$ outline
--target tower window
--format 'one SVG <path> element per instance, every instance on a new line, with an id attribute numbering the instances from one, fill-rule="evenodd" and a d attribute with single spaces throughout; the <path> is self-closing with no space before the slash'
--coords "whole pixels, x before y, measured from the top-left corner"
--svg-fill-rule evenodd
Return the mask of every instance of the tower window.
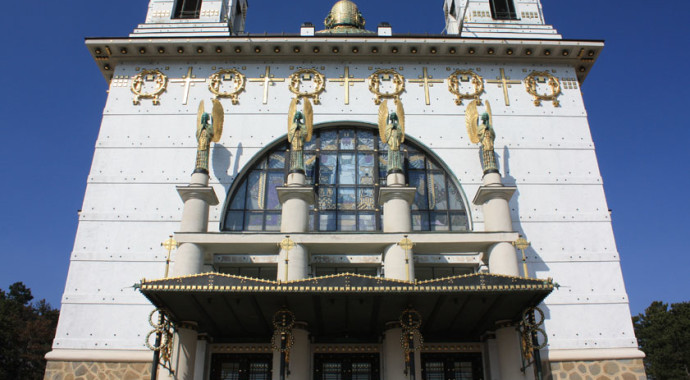
<path id="1" fill-rule="evenodd" d="M 515 6 L 512 0 L 490 0 L 491 10 L 493 19 L 500 20 L 517 20 L 517 14 L 515 10 Z"/>
<path id="2" fill-rule="evenodd" d="M 199 19 L 202 0 L 177 0 L 175 7 L 174 15 L 173 19 Z"/>

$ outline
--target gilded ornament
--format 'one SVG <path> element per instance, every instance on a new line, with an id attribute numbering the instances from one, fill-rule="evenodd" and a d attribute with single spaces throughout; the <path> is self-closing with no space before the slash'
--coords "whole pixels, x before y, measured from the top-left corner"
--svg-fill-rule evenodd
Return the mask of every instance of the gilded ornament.
<path id="1" fill-rule="evenodd" d="M 368 78 L 369 90 L 376 96 L 374 101 L 376 105 L 380 105 L 383 99 L 390 99 L 390 98 L 398 100 L 400 96 L 405 89 L 405 78 L 395 70 L 391 69 L 380 69 L 371 74 Z M 393 88 L 391 92 L 381 92 L 381 80 L 392 80 Z"/>
<path id="2" fill-rule="evenodd" d="M 304 173 L 305 171 L 303 148 L 305 143 L 311 141 L 313 130 L 313 109 L 309 97 L 305 97 L 302 111 L 297 110 L 297 104 L 300 99 L 296 97 L 291 101 L 288 113 L 288 141 L 290 144 L 290 171 Z"/>
<path id="3" fill-rule="evenodd" d="M 535 106 L 540 106 L 542 101 L 552 101 L 554 107 L 560 106 L 560 102 L 558 100 L 558 96 L 562 93 L 559 79 L 548 72 L 540 72 L 534 71 L 525 78 L 525 84 L 527 92 L 533 96 Z M 539 94 L 537 90 L 537 82 L 544 83 L 545 81 L 551 90 L 551 94 Z"/>
<path id="4" fill-rule="evenodd" d="M 273 83 L 278 82 L 284 82 L 286 78 L 277 78 L 272 74 L 270 72 L 270 66 L 266 66 L 265 70 L 265 74 L 261 75 L 260 78 L 248 78 L 249 82 L 261 82 L 264 87 L 263 96 L 263 104 L 267 104 L 268 98 L 268 92 L 269 86 L 273 85 Z"/>
<path id="5" fill-rule="evenodd" d="M 510 100 L 509 96 L 508 91 L 512 84 L 519 84 L 522 82 L 518 80 L 512 80 L 505 75 L 505 69 L 500 67 L 500 76 L 493 80 L 487 80 L 487 83 L 496 84 L 503 89 L 505 105 L 510 107 Z"/>
<path id="6" fill-rule="evenodd" d="M 433 77 L 429 75 L 426 67 L 423 67 L 423 75 L 419 76 L 419 79 L 410 79 L 409 82 L 414 83 L 419 83 L 420 87 L 424 87 L 425 99 L 425 104 L 430 106 L 430 97 L 429 88 L 432 87 L 434 83 L 443 83 L 443 80 L 433 79 Z"/>
<path id="7" fill-rule="evenodd" d="M 455 70 L 448 78 L 448 90 L 457 97 L 455 100 L 456 105 L 463 105 L 463 99 L 469 99 L 476 100 L 478 105 L 481 105 L 480 95 L 484 92 L 484 87 L 483 78 L 473 71 L 471 70 Z M 469 81 L 473 88 L 473 92 L 462 93 L 460 89 L 460 81 Z"/>
<path id="8" fill-rule="evenodd" d="M 294 95 L 295 93 L 297 99 L 302 98 L 313 98 L 314 104 L 320 104 L 319 96 L 325 89 L 325 76 L 315 69 L 299 69 L 289 76 L 289 89 Z M 310 91 L 301 91 L 302 81 L 308 81 L 306 80 L 313 81 L 315 87 Z"/>
<path id="9" fill-rule="evenodd" d="M 329 81 L 339 83 L 344 87 L 345 93 L 345 105 L 349 104 L 350 100 L 350 87 L 355 85 L 353 84 L 359 82 L 364 82 L 364 79 L 357 79 L 352 75 L 350 75 L 348 66 L 345 66 L 343 76 L 339 79 L 329 79 Z M 354 52 L 354 47 L 353 50 Z"/>
<path id="10" fill-rule="evenodd" d="M 539 307 L 534 307 L 525 311 L 519 324 L 518 327 L 521 337 L 521 347 L 523 363 L 523 369 L 530 365 L 536 351 L 540 350 L 546 347 L 548 343 L 548 337 L 543 327 L 545 318 L 544 313 Z"/>
<path id="11" fill-rule="evenodd" d="M 235 69 L 221 69 L 210 76 L 209 90 L 214 94 L 216 99 L 223 98 L 230 98 L 234 106 L 239 103 L 239 94 L 246 89 L 246 76 L 237 70 Z M 232 91 L 222 91 L 222 87 L 223 83 L 228 83 L 228 82 L 232 83 Z"/>
<path id="12" fill-rule="evenodd" d="M 206 82 L 205 78 L 201 79 L 201 78 L 197 79 L 195 75 L 193 75 L 193 67 L 190 66 L 188 69 L 187 74 L 182 77 L 183 78 L 179 78 L 169 79 L 170 83 L 180 83 L 184 84 L 184 91 L 182 104 L 186 105 L 188 101 L 189 94 L 191 86 L 195 83 L 199 83 Z"/>
<path id="13" fill-rule="evenodd" d="M 479 122 L 480 117 L 477 108 L 478 101 L 473 99 L 467 107 L 465 115 L 467 132 L 472 143 L 481 143 L 482 165 L 484 174 L 491 173 L 498 173 L 498 169 L 496 163 L 494 147 L 494 143 L 496 135 L 493 127 L 491 107 L 489 101 L 485 101 L 486 110 L 481 116 L 481 125 Z"/>
<path id="14" fill-rule="evenodd" d="M 158 356 L 163 367 L 172 373 L 172 369 L 171 362 L 175 329 L 175 327 L 169 317 L 160 309 L 154 309 L 149 315 L 149 324 L 154 328 L 147 335 L 145 339 L 145 346 L 150 350 L 158 352 Z M 150 340 L 154 333 L 156 338 L 154 343 L 151 344 Z M 158 318 L 154 322 L 154 317 L 155 313 L 158 313 Z"/>
<path id="15" fill-rule="evenodd" d="M 135 95 L 133 101 L 133 105 L 139 105 L 142 98 L 151 98 L 154 105 L 159 105 L 160 101 L 159 99 L 161 94 L 166 91 L 168 82 L 168 77 L 158 70 L 154 69 L 155 70 L 143 70 L 137 74 L 132 79 L 131 90 Z M 147 90 L 148 85 L 152 85 L 153 89 Z"/>
<path id="16" fill-rule="evenodd" d="M 197 129 L 196 136 L 198 144 L 197 149 L 197 153 L 195 169 L 194 173 L 203 173 L 208 174 L 208 168 L 210 143 L 220 141 L 223 129 L 224 117 L 224 110 L 218 99 L 214 99 L 212 114 L 204 112 L 204 103 L 200 101 L 197 117 Z"/>

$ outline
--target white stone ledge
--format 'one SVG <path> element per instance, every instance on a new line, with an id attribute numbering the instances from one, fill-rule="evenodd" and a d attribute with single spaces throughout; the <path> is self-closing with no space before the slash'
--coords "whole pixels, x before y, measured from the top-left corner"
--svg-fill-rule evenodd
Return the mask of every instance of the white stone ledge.
<path id="1" fill-rule="evenodd" d="M 544 351 L 545 357 L 548 360 L 552 362 L 563 361 L 589 361 L 604 360 L 627 359 L 641 359 L 645 357 L 644 353 L 638 349 L 634 348 L 607 348 L 605 349 L 551 349 Z"/>
<path id="2" fill-rule="evenodd" d="M 45 355 L 45 358 L 50 361 L 83 361 L 106 362 L 152 362 L 153 358 L 152 351 L 146 350 L 101 350 L 65 349 L 54 349 Z"/>

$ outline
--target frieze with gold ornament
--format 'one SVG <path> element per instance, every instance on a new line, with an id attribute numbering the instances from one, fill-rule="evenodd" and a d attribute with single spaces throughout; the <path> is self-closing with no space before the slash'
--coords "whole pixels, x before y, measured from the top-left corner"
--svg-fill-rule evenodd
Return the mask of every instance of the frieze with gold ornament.
<path id="1" fill-rule="evenodd" d="M 135 95 L 133 99 L 133 105 L 139 105 L 142 98 L 151 98 L 154 105 L 160 105 L 160 95 L 166 91 L 168 83 L 168 77 L 157 69 L 149 70 L 144 69 L 132 78 L 131 90 Z M 153 88 L 148 89 L 149 85 Z"/>
<path id="2" fill-rule="evenodd" d="M 289 76 L 289 89 L 298 99 L 303 97 L 312 98 L 315 104 L 320 104 L 320 95 L 325 89 L 325 76 L 317 70 L 312 68 L 304 68 L 299 69 Z M 302 85 L 304 81 L 309 81 L 313 82 L 313 88 L 310 90 L 302 90 Z"/>
<path id="3" fill-rule="evenodd" d="M 216 99 L 223 98 L 230 98 L 233 105 L 237 105 L 239 102 L 239 94 L 246 89 L 246 76 L 236 69 L 232 68 L 233 69 L 222 69 L 216 72 L 209 77 L 209 90 L 214 94 Z M 231 83 L 231 91 L 223 91 L 223 85 L 226 83 Z"/>
<path id="4" fill-rule="evenodd" d="M 448 90 L 456 97 L 455 101 L 456 105 L 463 105 L 463 99 L 476 100 L 478 105 L 481 105 L 481 101 L 480 97 L 484 90 L 484 83 L 483 78 L 473 71 L 471 70 L 455 70 L 448 78 Z M 461 89 L 461 82 L 469 82 L 473 88 L 472 92 L 463 93 Z"/>
<path id="5" fill-rule="evenodd" d="M 399 100 L 400 95 L 405 91 L 405 78 L 394 69 L 378 69 L 367 78 L 370 92 L 375 95 L 374 103 L 379 106 L 383 99 L 394 99 Z M 381 86 L 381 81 L 391 81 L 393 85 L 391 91 L 382 91 Z"/>
<path id="6" fill-rule="evenodd" d="M 535 106 L 540 106 L 542 101 L 552 101 L 554 107 L 560 106 L 560 102 L 558 101 L 558 97 L 562 92 L 559 79 L 548 72 L 542 72 L 534 71 L 525 78 L 525 84 L 527 92 L 533 96 Z M 540 94 L 538 91 L 538 87 L 537 83 L 546 83 L 552 93 Z"/>

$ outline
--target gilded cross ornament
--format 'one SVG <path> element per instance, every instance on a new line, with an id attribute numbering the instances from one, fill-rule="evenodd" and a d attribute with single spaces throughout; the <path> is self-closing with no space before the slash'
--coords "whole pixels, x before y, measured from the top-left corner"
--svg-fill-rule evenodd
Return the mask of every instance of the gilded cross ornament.
<path id="1" fill-rule="evenodd" d="M 266 66 L 265 73 L 258 78 L 250 78 L 249 81 L 252 82 L 261 82 L 264 87 L 263 96 L 263 104 L 267 104 L 268 98 L 268 90 L 269 86 L 273 85 L 273 83 L 280 82 L 284 82 L 286 78 L 275 78 L 275 76 L 270 73 L 270 66 Z"/>
<path id="2" fill-rule="evenodd" d="M 362 79 L 354 78 L 354 76 L 349 74 L 349 67 L 345 66 L 344 70 L 344 74 L 338 79 L 328 79 L 329 81 L 339 83 L 344 87 L 345 93 L 345 104 L 348 105 L 350 100 L 350 87 L 359 82 L 363 82 L 366 80 Z"/>
<path id="3" fill-rule="evenodd" d="M 478 105 L 481 105 L 480 95 L 484 92 L 483 78 L 473 71 L 471 70 L 455 70 L 448 78 L 448 88 L 451 93 L 456 96 L 455 101 L 456 105 L 463 105 L 463 99 L 476 100 Z M 461 82 L 469 82 L 473 88 L 472 92 L 463 93 L 461 89 Z"/>
<path id="4" fill-rule="evenodd" d="M 239 94 L 245 90 L 246 82 L 246 76 L 237 70 L 235 69 L 221 69 L 210 76 L 209 90 L 214 94 L 216 99 L 223 98 L 230 98 L 234 106 L 239 103 Z M 229 91 L 223 91 L 224 83 L 231 83 Z"/>
<path id="5" fill-rule="evenodd" d="M 388 99 L 390 98 L 398 100 L 400 96 L 405 89 L 405 78 L 395 70 L 391 69 L 380 69 L 371 74 L 368 78 L 369 89 L 375 96 L 374 102 L 376 105 L 380 105 L 383 99 Z M 382 91 L 381 86 L 382 81 L 391 82 L 392 84 L 390 91 Z"/>
<path id="6" fill-rule="evenodd" d="M 506 106 L 510 106 L 510 101 L 508 92 L 508 88 L 511 88 L 511 84 L 518 84 L 523 83 L 519 80 L 510 80 L 510 77 L 506 77 L 504 68 L 500 68 L 500 76 L 495 80 L 487 80 L 487 83 L 496 84 L 503 89 L 505 104 Z"/>
<path id="7" fill-rule="evenodd" d="M 144 69 L 132 78 L 131 90 L 134 94 L 133 103 L 135 105 L 139 105 L 142 98 L 147 98 L 152 99 L 153 105 L 160 105 L 160 95 L 166 91 L 168 83 L 168 77 L 157 69 L 151 70 L 146 70 Z"/>
<path id="8" fill-rule="evenodd" d="M 429 88 L 432 87 L 434 83 L 443 83 L 443 80 L 437 79 L 432 79 L 432 76 L 428 75 L 427 67 L 423 67 L 423 75 L 418 77 L 420 79 L 410 79 L 409 82 L 414 83 L 419 83 L 420 87 L 424 87 L 425 99 L 426 105 L 430 105 L 430 97 Z"/>
<path id="9" fill-rule="evenodd" d="M 523 271 L 523 275 L 525 278 L 529 277 L 528 267 L 527 267 L 525 251 L 530 245 L 530 242 L 525 239 L 524 237 L 520 236 L 516 241 L 512 243 L 516 248 L 520 250 L 522 255 Z"/>
<path id="10" fill-rule="evenodd" d="M 173 238 L 173 235 L 169 235 L 169 239 L 168 239 L 161 243 L 162 247 L 167 250 L 167 257 L 166 261 L 165 276 L 163 277 L 167 278 L 168 277 L 171 255 L 172 251 L 178 248 L 179 247 L 179 243 Z"/>
<path id="11" fill-rule="evenodd" d="M 320 104 L 319 96 L 325 89 L 325 76 L 316 69 L 299 69 L 289 76 L 289 90 L 296 95 L 296 98 L 312 98 L 315 104 Z M 313 83 L 313 88 L 309 90 L 302 90 L 302 85 L 304 81 L 309 81 Z"/>
<path id="12" fill-rule="evenodd" d="M 289 251 L 295 247 L 295 244 L 293 240 L 291 240 L 289 236 L 287 236 L 278 244 L 281 249 L 285 251 L 285 280 L 287 283 L 289 276 L 288 278 L 289 260 Z"/>
<path id="13" fill-rule="evenodd" d="M 552 101 L 554 107 L 558 107 L 560 104 L 557 97 L 562 93 L 559 79 L 547 72 L 542 72 L 534 71 L 525 78 L 525 84 L 527 92 L 533 96 L 535 106 L 540 106 L 542 101 Z M 551 89 L 551 93 L 542 94 L 538 93 L 537 83 L 544 83 Z"/>
<path id="14" fill-rule="evenodd" d="M 410 281 L 410 264 L 409 251 L 413 248 L 415 244 L 405 235 L 403 239 L 398 243 L 399 246 L 405 250 L 405 266 L 407 278 L 407 281 Z"/>
<path id="15" fill-rule="evenodd" d="M 185 105 L 187 104 L 190 90 L 191 86 L 193 86 L 197 83 L 205 83 L 207 78 L 196 78 L 196 75 L 193 74 L 193 67 L 190 66 L 188 69 L 187 74 L 182 77 L 183 78 L 178 78 L 170 79 L 170 83 L 182 83 L 184 87 L 184 90 L 182 104 Z"/>

